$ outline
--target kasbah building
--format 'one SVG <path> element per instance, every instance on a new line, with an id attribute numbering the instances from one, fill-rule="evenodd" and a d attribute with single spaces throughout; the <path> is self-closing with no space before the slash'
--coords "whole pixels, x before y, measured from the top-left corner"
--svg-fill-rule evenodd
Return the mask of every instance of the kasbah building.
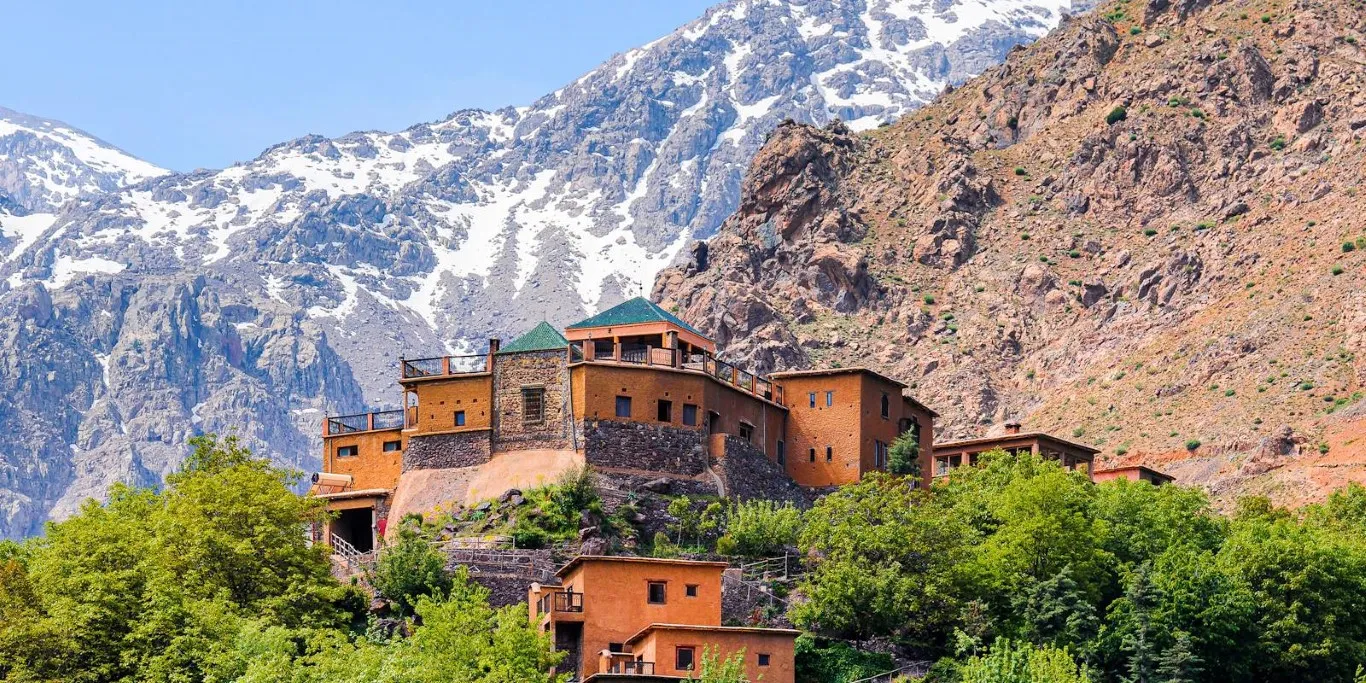
<path id="1" fill-rule="evenodd" d="M 652 302 L 638 297 L 560 330 L 543 322 L 505 346 L 491 339 L 486 354 L 401 360 L 402 409 L 325 418 L 323 426 L 323 466 L 311 490 L 336 516 L 316 534 L 320 541 L 366 553 L 376 549 L 393 521 L 407 514 L 478 503 L 507 491 L 552 483 L 564 470 L 589 465 L 605 478 L 646 480 L 660 477 L 706 483 L 728 497 L 791 499 L 793 491 L 814 494 L 857 481 L 867 473 L 887 469 L 891 443 L 909 431 L 919 446 L 921 471 L 926 482 L 976 462 L 977 455 L 995 449 L 1040 454 L 1097 480 L 1122 477 L 1162 484 L 1171 479 L 1143 467 L 1095 472 L 1095 448 L 1007 423 L 1004 436 L 935 443 L 935 412 L 907 394 L 905 383 L 865 368 L 829 368 L 758 375 L 717 358 L 715 342 Z M 743 650 L 750 680 L 790 683 L 794 678 L 793 630 L 722 626 L 723 563 L 582 555 L 527 590 L 530 618 L 568 655 L 561 667 L 585 681 L 677 681 L 694 671 L 708 648 L 725 656 Z"/>

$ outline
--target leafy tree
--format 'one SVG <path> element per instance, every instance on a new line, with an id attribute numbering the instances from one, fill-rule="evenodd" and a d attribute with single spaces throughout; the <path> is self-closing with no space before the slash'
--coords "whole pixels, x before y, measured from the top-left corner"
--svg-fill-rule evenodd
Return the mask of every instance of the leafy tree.
<path id="1" fill-rule="evenodd" d="M 668 514 L 676 520 L 668 526 L 675 535 L 676 545 L 685 545 L 687 538 L 692 538 L 695 545 L 700 546 L 705 538 L 717 529 L 724 514 L 724 509 L 719 501 L 713 501 L 700 508 L 685 494 L 671 500 L 667 508 Z"/>
<path id="2" fill-rule="evenodd" d="M 801 511 L 789 503 L 781 504 L 767 500 L 744 501 L 733 506 L 727 518 L 726 534 L 734 543 L 737 552 L 750 557 L 770 556 L 780 552 L 788 546 L 796 545 L 801 529 L 802 520 Z"/>
<path id="3" fill-rule="evenodd" d="M 888 456 L 888 469 L 890 473 L 900 476 L 908 476 L 917 479 L 921 478 L 920 450 L 917 435 L 911 431 L 907 431 L 896 438 L 890 446 Z"/>
<path id="4" fill-rule="evenodd" d="M 1092 680 L 1086 667 L 1077 664 L 1066 650 L 1048 646 L 1038 647 L 1003 639 L 997 641 L 985 655 L 969 659 L 960 671 L 960 683 L 1088 683 Z"/>
<path id="5" fill-rule="evenodd" d="M 889 654 L 857 650 L 847 643 L 839 641 L 822 641 L 808 634 L 802 634 L 795 640 L 796 678 L 799 683 L 847 683 L 877 675 L 891 670 L 895 667 L 893 658 Z"/>
<path id="6" fill-rule="evenodd" d="M 716 649 L 707 646 L 703 651 L 697 675 L 684 679 L 688 683 L 751 683 L 744 668 L 745 653 L 743 649 L 722 660 Z"/>
<path id="7" fill-rule="evenodd" d="M 449 591 L 452 584 L 451 578 L 445 569 L 446 556 L 415 530 L 406 527 L 400 529 L 398 542 L 381 553 L 375 567 L 368 575 L 369 582 L 379 594 L 390 600 L 400 615 L 411 615 L 421 597 L 444 597 Z"/>

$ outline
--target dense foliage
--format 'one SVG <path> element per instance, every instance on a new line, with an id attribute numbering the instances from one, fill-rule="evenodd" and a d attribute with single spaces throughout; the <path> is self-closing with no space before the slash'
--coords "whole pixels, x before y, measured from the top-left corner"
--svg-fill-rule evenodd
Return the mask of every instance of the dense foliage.
<path id="1" fill-rule="evenodd" d="M 0 680 L 93 683 L 136 681 L 457 681 L 475 683 L 545 681 L 554 657 L 547 642 L 526 623 L 525 608 L 489 609 L 486 592 L 463 579 L 432 573 L 429 558 L 415 545 L 382 563 L 379 575 L 406 576 L 403 592 L 421 621 L 408 638 L 366 637 L 360 617 L 368 603 L 362 592 L 333 580 L 325 548 L 307 543 L 303 525 L 324 519 L 321 502 L 293 494 L 296 476 L 254 458 L 232 438 L 199 437 L 183 469 L 168 478 L 164 491 L 115 486 L 106 505 L 89 501 L 75 517 L 48 526 L 46 534 L 22 544 L 0 544 Z"/>
<path id="2" fill-rule="evenodd" d="M 994 453 L 928 492 L 912 489 L 903 479 L 877 474 L 828 496 L 807 514 L 800 546 L 814 561 L 791 615 L 800 626 L 820 634 L 852 639 L 889 638 L 921 656 L 958 663 L 936 670 L 965 673 L 1054 662 L 1064 650 L 1070 663 L 1087 666 L 1055 680 L 1137 681 L 1151 683 L 1187 681 L 1352 681 L 1358 664 L 1366 658 L 1366 488 L 1353 485 L 1322 503 L 1294 512 L 1276 509 L 1263 499 L 1247 499 L 1231 518 L 1215 514 L 1204 494 L 1192 489 L 1123 481 L 1092 485 L 1083 476 L 1036 457 Z"/>

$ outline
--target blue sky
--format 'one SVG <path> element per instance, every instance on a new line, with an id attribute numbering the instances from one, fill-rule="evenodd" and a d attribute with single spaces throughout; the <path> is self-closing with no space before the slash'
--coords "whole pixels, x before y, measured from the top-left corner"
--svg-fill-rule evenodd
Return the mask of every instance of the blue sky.
<path id="1" fill-rule="evenodd" d="M 179 171 L 221 167 L 254 157 L 268 146 L 309 133 L 335 136 L 354 130 L 396 130 L 468 107 L 490 108 L 527 103 L 567 83 L 615 53 L 650 41 L 702 14 L 715 0 L 408 0 L 362 2 L 354 0 L 135 0 L 128 2 L 49 0 L 5 3 L 4 16 L 7 65 L 0 73 L 0 106 L 69 123 L 149 161 Z"/>

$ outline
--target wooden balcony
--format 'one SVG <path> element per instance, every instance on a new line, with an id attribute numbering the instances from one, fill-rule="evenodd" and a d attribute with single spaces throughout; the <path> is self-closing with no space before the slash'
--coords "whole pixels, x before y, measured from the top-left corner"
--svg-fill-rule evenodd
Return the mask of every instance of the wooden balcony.
<path id="1" fill-rule="evenodd" d="M 583 620 L 584 602 L 584 596 L 583 592 L 563 591 L 556 591 L 544 594 L 537 603 L 537 614 L 542 615 L 550 615 L 551 619 L 558 621 L 564 620 L 579 621 Z"/>
<path id="2" fill-rule="evenodd" d="M 472 355 L 444 356 L 430 358 L 410 359 L 401 359 L 401 380 L 407 380 L 455 376 L 488 372 L 489 355 L 485 354 Z"/>
<path id="3" fill-rule="evenodd" d="M 649 345 L 614 343 L 607 341 L 587 341 L 571 344 L 568 349 L 568 362 L 613 363 L 687 370 L 708 375 L 719 381 L 730 385 L 742 391 L 775 403 L 783 404 L 782 387 L 763 377 L 747 371 L 709 354 L 695 351 L 690 353 L 680 349 L 655 347 Z"/>

